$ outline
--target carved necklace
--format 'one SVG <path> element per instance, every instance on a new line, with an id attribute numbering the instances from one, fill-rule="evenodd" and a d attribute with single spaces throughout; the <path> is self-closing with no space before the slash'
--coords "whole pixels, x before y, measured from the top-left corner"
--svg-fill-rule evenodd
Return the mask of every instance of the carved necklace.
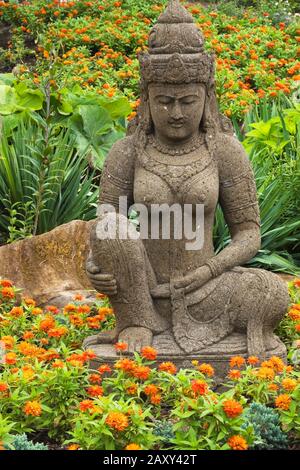
<path id="1" fill-rule="evenodd" d="M 204 136 L 202 135 L 198 136 L 191 141 L 187 146 L 180 148 L 176 148 L 168 147 L 162 144 L 156 140 L 155 139 L 151 134 L 148 138 L 149 143 L 160 152 L 164 154 L 175 156 L 176 155 L 185 155 L 191 153 L 197 149 L 203 144 L 204 140 Z"/>

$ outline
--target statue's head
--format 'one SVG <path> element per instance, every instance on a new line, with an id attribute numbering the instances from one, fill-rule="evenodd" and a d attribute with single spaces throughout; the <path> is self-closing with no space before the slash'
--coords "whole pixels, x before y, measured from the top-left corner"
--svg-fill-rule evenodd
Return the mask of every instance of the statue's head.
<path id="1" fill-rule="evenodd" d="M 161 15 L 149 34 L 149 51 L 139 56 L 141 72 L 141 104 L 139 108 L 139 124 L 147 135 L 155 129 L 164 132 L 168 138 L 178 140 L 187 138 L 200 128 L 205 132 L 212 124 L 212 114 L 216 114 L 217 110 L 214 89 L 214 60 L 213 56 L 204 51 L 204 40 L 202 34 L 195 24 L 191 15 L 180 5 L 179 0 L 170 0 L 169 5 Z"/>

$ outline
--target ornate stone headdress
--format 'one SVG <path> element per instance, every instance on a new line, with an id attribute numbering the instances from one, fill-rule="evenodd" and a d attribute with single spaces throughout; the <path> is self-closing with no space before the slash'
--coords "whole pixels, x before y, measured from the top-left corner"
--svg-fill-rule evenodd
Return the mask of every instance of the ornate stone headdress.
<path id="1" fill-rule="evenodd" d="M 193 82 L 208 83 L 212 81 L 214 76 L 214 60 L 212 56 L 204 51 L 204 40 L 201 33 L 195 24 L 192 17 L 185 8 L 180 5 L 179 0 L 171 0 L 165 10 L 159 17 L 156 23 L 149 34 L 149 51 L 140 55 L 139 59 L 140 63 L 142 79 L 147 83 L 189 83 Z"/>

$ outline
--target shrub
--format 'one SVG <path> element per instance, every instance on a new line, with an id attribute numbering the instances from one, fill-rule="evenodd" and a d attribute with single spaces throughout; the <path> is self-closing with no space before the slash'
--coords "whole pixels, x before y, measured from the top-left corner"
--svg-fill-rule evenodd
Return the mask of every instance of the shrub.
<path id="1" fill-rule="evenodd" d="M 249 407 L 245 413 L 246 427 L 248 424 L 253 426 L 255 435 L 255 440 L 251 448 L 262 450 L 261 449 L 271 450 L 286 449 L 288 444 L 287 435 L 283 433 L 280 427 L 280 422 L 278 413 L 262 404 L 253 402 Z"/>
<path id="2" fill-rule="evenodd" d="M 12 445 L 13 450 L 20 451 L 20 450 L 31 451 L 40 451 L 49 450 L 49 448 L 45 445 L 41 443 L 34 443 L 28 439 L 27 435 L 24 432 L 23 434 L 14 436 L 13 438 Z"/>

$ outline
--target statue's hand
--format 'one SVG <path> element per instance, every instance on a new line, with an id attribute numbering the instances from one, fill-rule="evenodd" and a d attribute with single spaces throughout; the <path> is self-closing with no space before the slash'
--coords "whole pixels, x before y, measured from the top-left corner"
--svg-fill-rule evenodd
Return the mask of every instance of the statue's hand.
<path id="1" fill-rule="evenodd" d="M 212 278 L 211 272 L 208 266 L 203 266 L 191 272 L 185 276 L 179 279 L 175 280 L 174 287 L 178 289 L 183 288 L 185 293 L 188 293 L 194 291 L 202 286 Z"/>
<path id="2" fill-rule="evenodd" d="M 117 293 L 117 284 L 116 280 L 112 274 L 105 273 L 101 273 L 99 267 L 94 264 L 92 260 L 89 259 L 86 264 L 86 271 L 89 278 L 92 284 L 97 291 L 109 296 L 116 295 Z"/>

